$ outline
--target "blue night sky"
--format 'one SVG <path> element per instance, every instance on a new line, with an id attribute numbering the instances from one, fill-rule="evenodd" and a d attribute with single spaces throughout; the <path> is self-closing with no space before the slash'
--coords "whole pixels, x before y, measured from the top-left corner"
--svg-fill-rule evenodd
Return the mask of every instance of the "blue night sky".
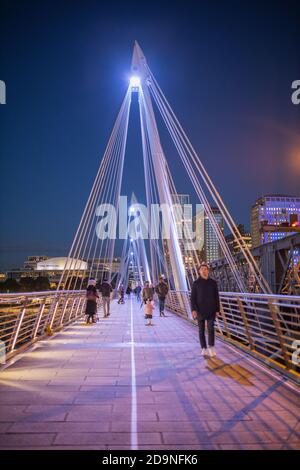
<path id="1" fill-rule="evenodd" d="M 52 256 L 66 254 L 78 224 L 116 115 L 128 85 L 133 44 L 135 39 L 139 42 L 153 72 L 237 223 L 250 224 L 250 207 L 259 195 L 271 193 L 300 195 L 300 105 L 296 106 L 291 103 L 291 82 L 300 78 L 299 24 L 300 11 L 296 1 L 274 1 L 138 2 L 62 1 L 34 1 L 0 0 L 0 79 L 5 81 L 7 89 L 7 105 L 0 105 L 0 225 L 0 269 L 19 267 L 28 255 L 45 254 Z M 145 202 L 137 103 L 133 100 L 122 193 L 130 196 L 133 190 L 140 201 Z M 192 193 L 188 180 L 182 176 L 182 170 L 174 149 L 166 141 L 166 153 L 179 192 Z"/>

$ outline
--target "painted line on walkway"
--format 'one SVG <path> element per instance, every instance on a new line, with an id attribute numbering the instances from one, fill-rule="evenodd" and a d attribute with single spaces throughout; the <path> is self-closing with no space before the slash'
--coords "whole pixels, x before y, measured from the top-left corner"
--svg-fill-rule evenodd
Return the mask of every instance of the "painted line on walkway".
<path id="1" fill-rule="evenodd" d="M 132 398 L 131 403 L 131 450 L 137 450 L 138 448 L 137 422 L 137 401 L 136 378 L 135 355 L 134 344 L 134 340 L 133 319 L 133 315 L 132 298 L 130 299 L 131 329 L 131 394 Z"/>

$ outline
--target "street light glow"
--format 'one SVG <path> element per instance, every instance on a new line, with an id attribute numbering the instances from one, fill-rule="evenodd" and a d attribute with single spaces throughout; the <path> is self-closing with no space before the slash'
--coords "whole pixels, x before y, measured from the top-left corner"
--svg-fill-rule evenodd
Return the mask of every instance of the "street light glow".
<path id="1" fill-rule="evenodd" d="M 137 76 L 132 76 L 130 79 L 130 86 L 133 88 L 139 88 L 140 86 L 140 78 Z"/>

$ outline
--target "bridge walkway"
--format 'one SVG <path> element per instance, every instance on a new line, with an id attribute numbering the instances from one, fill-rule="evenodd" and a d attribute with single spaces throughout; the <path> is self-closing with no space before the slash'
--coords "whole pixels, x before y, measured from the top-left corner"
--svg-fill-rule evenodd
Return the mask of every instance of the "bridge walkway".
<path id="1" fill-rule="evenodd" d="M 84 322 L 77 322 L 18 356 L 0 372 L 0 449 L 177 449 L 300 449 L 300 398 L 295 386 L 234 348 L 220 341 L 216 345 L 218 357 L 211 359 L 201 358 L 197 328 L 168 311 L 165 318 L 159 318 L 156 308 L 153 327 L 146 327 L 143 311 L 134 297 L 122 306 L 113 301 L 109 318 L 103 320 L 101 312 L 99 323 L 85 327 Z"/>

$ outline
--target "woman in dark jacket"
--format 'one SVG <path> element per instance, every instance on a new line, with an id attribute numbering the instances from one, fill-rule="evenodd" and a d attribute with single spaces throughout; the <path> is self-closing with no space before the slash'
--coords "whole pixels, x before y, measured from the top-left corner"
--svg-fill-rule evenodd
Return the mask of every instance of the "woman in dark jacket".
<path id="1" fill-rule="evenodd" d="M 97 304 L 97 300 L 99 297 L 96 287 L 96 280 L 92 279 L 88 281 L 88 286 L 86 292 L 86 308 L 85 312 L 86 316 L 86 322 L 87 324 L 92 323 L 96 323 Z"/>

